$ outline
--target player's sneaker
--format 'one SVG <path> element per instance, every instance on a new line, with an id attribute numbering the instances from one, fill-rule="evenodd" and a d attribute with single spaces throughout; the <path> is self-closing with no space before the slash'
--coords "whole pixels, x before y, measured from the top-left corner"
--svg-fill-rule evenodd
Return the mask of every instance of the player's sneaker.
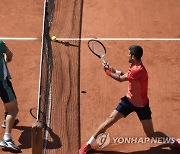
<path id="1" fill-rule="evenodd" d="M 176 139 L 174 143 L 173 142 L 173 147 L 180 150 L 180 139 Z"/>
<path id="2" fill-rule="evenodd" d="M 0 142 L 0 146 L 1 146 L 5 148 L 12 149 L 13 150 L 20 151 L 20 148 L 14 144 L 13 140 L 11 139 L 5 140 L 3 138 Z"/>
<path id="3" fill-rule="evenodd" d="M 19 119 L 17 118 L 15 118 L 14 125 L 13 127 L 17 125 L 19 123 Z M 2 128 L 6 128 L 6 120 L 3 120 L 2 127 Z"/>
<path id="4" fill-rule="evenodd" d="M 85 154 L 91 149 L 91 145 L 90 144 L 86 144 L 79 149 L 79 154 Z"/>

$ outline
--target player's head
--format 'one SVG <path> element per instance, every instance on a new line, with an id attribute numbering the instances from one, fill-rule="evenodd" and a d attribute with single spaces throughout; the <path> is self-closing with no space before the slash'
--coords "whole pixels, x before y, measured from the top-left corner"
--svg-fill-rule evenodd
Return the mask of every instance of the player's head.
<path id="1" fill-rule="evenodd" d="M 143 55 L 143 50 L 141 46 L 137 45 L 133 45 L 129 46 L 130 55 L 129 62 L 131 63 L 134 58 L 136 58 L 134 59 L 138 61 L 142 59 L 141 58 Z"/>

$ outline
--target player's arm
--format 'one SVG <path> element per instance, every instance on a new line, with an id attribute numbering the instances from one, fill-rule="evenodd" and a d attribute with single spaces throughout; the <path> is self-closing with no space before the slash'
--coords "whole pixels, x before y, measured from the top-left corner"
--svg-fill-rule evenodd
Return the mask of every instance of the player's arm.
<path id="1" fill-rule="evenodd" d="M 6 62 L 10 62 L 12 60 L 13 54 L 8 48 L 5 43 L 4 41 L 0 40 L 0 49 L 2 50 L 0 50 L 3 55 L 4 53 L 4 57 L 6 61 Z"/>
<path id="2" fill-rule="evenodd" d="M 117 70 L 110 66 L 106 67 L 105 65 L 104 69 L 107 75 L 116 80 L 120 82 L 127 81 L 128 81 L 128 74 L 126 73 L 120 72 L 122 71 Z"/>
<path id="3" fill-rule="evenodd" d="M 120 82 L 128 81 L 127 74 L 128 73 L 126 73 L 119 75 L 115 73 L 111 73 L 109 76 L 114 79 Z"/>
<path id="4" fill-rule="evenodd" d="M 111 73 L 105 73 L 108 75 L 112 78 L 120 82 L 128 81 L 128 77 L 127 76 L 128 74 L 127 73 L 123 73 L 119 75 L 119 74 L 114 73 L 110 72 Z"/>

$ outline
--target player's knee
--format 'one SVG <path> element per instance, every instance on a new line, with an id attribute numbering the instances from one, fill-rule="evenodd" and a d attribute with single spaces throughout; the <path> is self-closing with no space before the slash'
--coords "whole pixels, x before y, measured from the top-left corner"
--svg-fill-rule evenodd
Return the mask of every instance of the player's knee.
<path id="1" fill-rule="evenodd" d="M 13 116 L 17 115 L 17 114 L 19 111 L 18 107 L 17 102 L 15 99 L 14 101 L 10 102 L 7 107 L 8 113 L 9 114 L 13 115 Z"/>
<path id="2" fill-rule="evenodd" d="M 9 115 L 16 116 L 17 115 L 19 111 L 18 107 L 16 107 L 9 109 L 8 112 Z"/>

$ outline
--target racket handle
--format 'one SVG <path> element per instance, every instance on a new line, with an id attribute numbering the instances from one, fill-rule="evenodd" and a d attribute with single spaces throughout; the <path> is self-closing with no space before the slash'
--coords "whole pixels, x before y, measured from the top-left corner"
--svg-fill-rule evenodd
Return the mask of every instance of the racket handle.
<path id="1" fill-rule="evenodd" d="M 109 65 L 108 64 L 104 65 L 103 63 L 104 69 L 109 70 Z"/>
<path id="2" fill-rule="evenodd" d="M 105 66 L 107 63 L 102 57 L 101 59 L 102 62 Z"/>

